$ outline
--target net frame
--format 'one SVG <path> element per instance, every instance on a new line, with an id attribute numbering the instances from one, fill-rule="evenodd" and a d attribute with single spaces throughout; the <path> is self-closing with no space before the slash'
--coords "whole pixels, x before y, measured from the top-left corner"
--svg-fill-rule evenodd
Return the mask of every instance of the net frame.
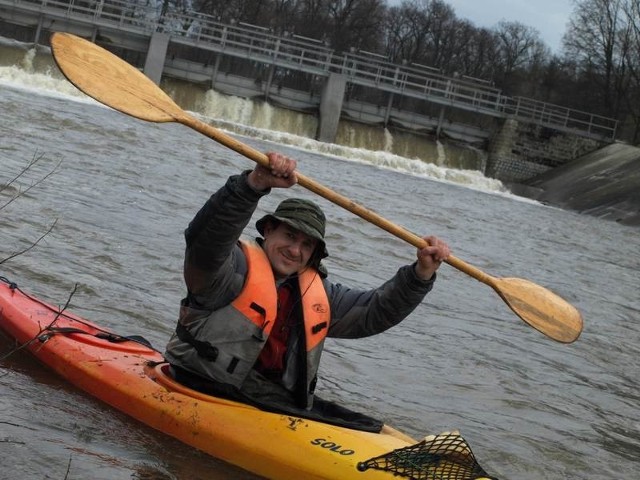
<path id="1" fill-rule="evenodd" d="M 429 436 L 416 444 L 401 448 L 359 463 L 357 467 L 360 472 L 372 469 L 391 472 L 396 476 L 403 477 L 413 480 L 498 480 L 494 477 L 490 477 L 478 463 L 469 445 L 458 432 L 444 432 L 438 435 Z"/>

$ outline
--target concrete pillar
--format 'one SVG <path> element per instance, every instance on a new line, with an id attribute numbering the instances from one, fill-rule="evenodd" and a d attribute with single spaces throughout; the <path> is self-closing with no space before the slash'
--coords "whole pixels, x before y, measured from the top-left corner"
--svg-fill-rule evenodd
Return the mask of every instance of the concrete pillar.
<path id="1" fill-rule="evenodd" d="M 316 136 L 316 140 L 329 143 L 334 142 L 337 134 L 339 121 L 346 87 L 346 76 L 339 74 L 331 73 L 328 78 L 323 87 L 321 95 L 320 108 L 320 116 Z"/>
<path id="2" fill-rule="evenodd" d="M 513 119 L 506 119 L 497 132 L 492 138 L 488 147 L 488 155 L 486 171 L 484 172 L 486 176 L 502 180 L 511 180 L 510 170 L 514 162 L 513 157 L 513 150 L 517 137 L 518 122 Z"/>
<path id="3" fill-rule="evenodd" d="M 157 84 L 160 83 L 166 57 L 170 35 L 162 32 L 154 32 L 151 38 L 149 47 L 147 54 L 143 71 L 149 78 Z"/>

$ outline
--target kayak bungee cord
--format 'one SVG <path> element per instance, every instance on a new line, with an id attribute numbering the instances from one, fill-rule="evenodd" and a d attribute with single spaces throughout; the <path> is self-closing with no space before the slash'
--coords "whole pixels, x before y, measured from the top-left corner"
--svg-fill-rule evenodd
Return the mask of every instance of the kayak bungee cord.
<path id="1" fill-rule="evenodd" d="M 15 353 L 29 346 L 38 340 L 44 344 L 48 340 L 53 336 L 59 334 L 67 335 L 70 334 L 82 334 L 91 336 L 114 343 L 118 343 L 128 341 L 134 342 L 151 349 L 159 353 L 163 353 L 152 346 L 150 342 L 143 337 L 135 335 L 133 336 L 127 336 L 116 334 L 107 330 L 88 323 L 76 317 L 72 317 L 65 313 L 77 289 L 78 284 L 75 284 L 73 289 L 63 307 L 56 309 L 36 298 L 30 295 L 18 287 L 17 283 L 11 281 L 4 276 L 0 276 L 0 282 L 6 283 L 11 290 L 18 291 L 27 298 L 56 314 L 53 320 L 28 341 L 12 349 L 8 352 L 0 356 L 0 361 L 3 361 Z M 54 325 L 61 316 L 68 320 L 76 322 L 99 332 L 95 333 L 78 328 L 70 327 L 55 327 Z"/>

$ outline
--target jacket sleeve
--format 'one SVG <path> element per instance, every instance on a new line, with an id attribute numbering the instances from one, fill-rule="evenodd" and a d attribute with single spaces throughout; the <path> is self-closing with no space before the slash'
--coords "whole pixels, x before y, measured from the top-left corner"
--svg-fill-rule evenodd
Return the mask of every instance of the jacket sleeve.
<path id="1" fill-rule="evenodd" d="M 229 178 L 224 186 L 210 197 L 193 219 L 185 231 L 186 247 L 184 266 L 184 277 L 189 293 L 189 299 L 200 308 L 215 309 L 230 303 L 240 290 L 244 277 L 236 272 L 246 270 L 243 266 L 245 260 L 238 243 L 240 236 L 252 217 L 259 200 L 270 191 L 256 192 L 247 183 L 248 171 Z"/>
<path id="2" fill-rule="evenodd" d="M 427 293 L 431 290 L 436 278 L 435 273 L 431 280 L 424 281 L 416 275 L 413 264 L 401 267 L 393 277 L 378 288 L 366 291 L 351 289 L 338 284 L 332 284 L 324 280 L 331 304 L 331 322 L 327 336 L 339 338 L 359 338 L 373 335 L 382 332 L 399 323 L 405 318 L 420 304 Z"/>

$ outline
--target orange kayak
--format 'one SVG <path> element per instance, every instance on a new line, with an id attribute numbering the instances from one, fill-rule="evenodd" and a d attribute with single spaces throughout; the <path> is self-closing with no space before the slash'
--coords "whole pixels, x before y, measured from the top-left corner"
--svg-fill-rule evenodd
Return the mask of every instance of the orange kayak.
<path id="1" fill-rule="evenodd" d="M 62 311 L 29 295 L 6 280 L 0 283 L 0 327 L 21 345 L 27 344 L 31 353 L 47 366 L 76 386 L 139 421 L 211 455 L 264 477 L 276 479 L 357 479 L 428 478 L 449 480 L 486 478 L 486 474 L 477 465 L 470 450 L 462 455 L 459 445 L 451 462 L 444 456 L 420 468 L 431 476 L 415 476 L 403 466 L 379 467 L 390 462 L 371 460 L 395 452 L 419 450 L 424 458 L 424 441 L 418 442 L 387 426 L 379 433 L 364 432 L 305 419 L 263 411 L 247 405 L 203 394 L 175 382 L 168 374 L 168 367 L 161 354 L 143 341 L 119 336 L 66 311 Z M 473 472 L 460 476 L 456 458 L 462 456 L 473 461 Z"/>

